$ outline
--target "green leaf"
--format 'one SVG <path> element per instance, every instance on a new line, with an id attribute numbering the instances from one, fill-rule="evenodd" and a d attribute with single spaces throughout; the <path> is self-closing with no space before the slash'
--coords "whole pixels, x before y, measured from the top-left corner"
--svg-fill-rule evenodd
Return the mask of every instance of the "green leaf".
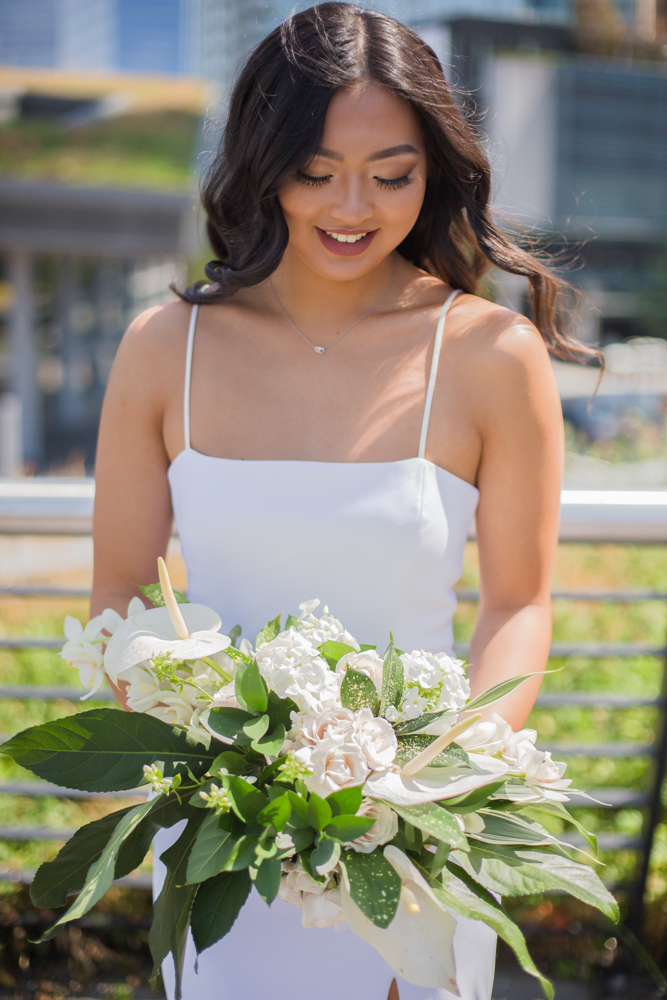
<path id="1" fill-rule="evenodd" d="M 200 828 L 188 859 L 186 875 L 186 882 L 190 884 L 203 882 L 219 873 L 224 866 L 231 852 L 231 847 L 229 843 L 231 835 L 228 831 L 220 828 L 220 817 L 209 811 Z"/>
<path id="2" fill-rule="evenodd" d="M 327 640 L 321 645 L 318 648 L 322 656 L 326 661 L 331 669 L 335 670 L 338 661 L 346 654 L 356 652 L 355 648 L 347 644 L 331 640 Z"/>
<path id="3" fill-rule="evenodd" d="M 88 870 L 100 857 L 120 820 L 132 810 L 131 806 L 107 815 L 80 828 L 63 847 L 54 860 L 43 863 L 38 870 L 30 886 L 30 897 L 37 907 L 50 908 L 66 905 L 67 895 L 79 892 L 85 883 Z M 138 867 L 150 848 L 151 842 L 159 827 L 168 827 L 189 814 L 189 807 L 178 803 L 174 795 L 159 797 L 153 800 L 154 807 L 122 844 L 116 861 L 114 877 L 121 878 Z"/>
<path id="4" fill-rule="evenodd" d="M 117 823 L 110 838 L 96 861 L 89 868 L 84 885 L 76 900 L 63 916 L 56 921 L 39 940 L 43 941 L 51 939 L 65 923 L 79 918 L 89 911 L 95 904 L 109 889 L 114 879 L 116 859 L 122 843 L 134 830 L 153 807 L 153 801 L 148 801 L 130 809 Z"/>
<path id="5" fill-rule="evenodd" d="M 236 872 L 224 872 L 205 882 L 199 887 L 192 909 L 191 918 L 192 933 L 197 951 L 201 952 L 212 946 L 230 931 L 250 893 L 252 885 L 247 869 Z"/>
<path id="6" fill-rule="evenodd" d="M 268 622 L 257 634 L 255 646 L 256 650 L 261 645 L 272 641 L 279 634 L 281 630 L 280 626 L 281 622 L 281 614 L 278 614 L 276 618 Z"/>
<path id="7" fill-rule="evenodd" d="M 249 744 L 252 737 L 246 737 L 243 731 L 244 725 L 257 717 L 253 714 L 238 708 L 222 706 L 211 709 L 208 714 L 208 724 L 213 731 L 224 738 L 233 740 L 239 745 Z"/>
<path id="8" fill-rule="evenodd" d="M 362 786 L 353 786 L 344 788 L 327 796 L 325 800 L 331 809 L 333 816 L 341 814 L 356 814 L 361 804 L 363 795 L 362 790 Z"/>
<path id="9" fill-rule="evenodd" d="M 285 630 L 288 630 L 293 627 L 297 627 L 299 623 L 298 619 L 294 617 L 291 613 L 287 618 L 285 624 Z"/>
<path id="10" fill-rule="evenodd" d="M 522 807 L 522 811 L 526 810 L 529 814 L 534 811 L 543 812 L 551 815 L 555 815 L 574 826 L 583 837 L 591 848 L 596 857 L 598 854 L 598 839 L 596 835 L 584 827 L 583 824 L 576 819 L 561 802 L 551 801 L 542 801 L 544 802 L 534 803 L 526 807 Z"/>
<path id="11" fill-rule="evenodd" d="M 261 738 L 268 730 L 270 723 L 269 714 L 264 714 L 257 717 L 253 717 L 243 725 L 243 732 L 253 740 Z"/>
<path id="12" fill-rule="evenodd" d="M 397 758 L 403 765 L 415 757 L 434 742 L 437 737 L 434 735 L 418 734 L 397 737 Z M 468 757 L 464 750 L 454 744 L 450 744 L 430 762 L 429 767 L 444 767 L 469 766 Z"/>
<path id="13" fill-rule="evenodd" d="M 246 869 L 255 862 L 255 852 L 260 838 L 255 834 L 246 834 L 239 838 L 225 863 L 223 870 L 232 871 L 237 871 Z"/>
<path id="14" fill-rule="evenodd" d="M 521 896 L 555 890 L 569 894 L 598 909 L 612 920 L 618 920 L 618 906 L 597 875 L 590 866 L 555 853 L 548 848 L 532 848 L 471 844 L 469 854 L 456 853 L 452 857 L 471 877 L 490 890 L 504 896 Z"/>
<path id="15" fill-rule="evenodd" d="M 247 661 L 238 663 L 235 681 L 235 691 L 237 700 L 243 708 L 254 714 L 260 714 L 265 713 L 268 705 L 268 690 L 266 684 L 259 671 L 257 664 L 253 661 Z"/>
<path id="16" fill-rule="evenodd" d="M 242 778 L 234 775 L 222 776 L 222 782 L 229 795 L 235 813 L 244 822 L 253 824 L 257 822 L 259 813 L 268 805 L 268 798 L 251 784 Z"/>
<path id="17" fill-rule="evenodd" d="M 485 889 L 478 885 L 461 869 L 449 864 L 443 870 L 438 881 L 430 879 L 430 883 L 434 893 L 440 902 L 451 911 L 471 919 L 481 920 L 493 929 L 513 950 L 523 970 L 538 979 L 548 1000 L 552 1000 L 554 993 L 551 983 L 539 972 L 528 951 L 525 940 L 520 930 L 494 898 Z M 429 873 L 423 872 L 427 878 Z"/>
<path id="18" fill-rule="evenodd" d="M 209 773 L 215 775 L 217 771 L 224 768 L 229 772 L 235 774 L 243 774 L 249 772 L 248 763 L 244 755 L 231 751 L 224 751 L 217 756 L 212 763 L 209 769 Z"/>
<path id="19" fill-rule="evenodd" d="M 500 700 L 529 678 L 537 676 L 541 677 L 551 673 L 560 672 L 561 668 L 557 670 L 543 671 L 537 671 L 514 677 L 493 686 L 468 703 L 465 707 L 465 711 L 467 712 L 487 706 Z"/>
<path id="20" fill-rule="evenodd" d="M 465 813 L 477 810 L 485 805 L 493 796 L 495 792 L 505 784 L 504 778 L 465 794 L 447 799 L 447 806 L 456 812 Z"/>
<path id="21" fill-rule="evenodd" d="M 331 821 L 325 828 L 325 833 L 330 837 L 343 843 L 347 843 L 360 837 L 367 833 L 375 823 L 374 819 L 361 816 L 351 815 L 339 815 L 333 817 Z"/>
<path id="22" fill-rule="evenodd" d="M 276 757 L 282 748 L 285 741 L 285 726 L 280 724 L 270 733 L 265 735 L 258 739 L 254 740 L 251 745 L 255 751 L 262 754 L 266 757 Z"/>
<path id="23" fill-rule="evenodd" d="M 364 652 L 370 650 L 377 650 L 377 644 L 365 644 L 361 643 L 359 646 L 359 651 Z"/>
<path id="24" fill-rule="evenodd" d="M 402 662 L 391 641 L 386 652 L 383 664 L 383 677 L 380 709 L 379 716 L 384 717 L 388 706 L 398 707 L 402 701 L 404 681 L 404 672 Z"/>
<path id="25" fill-rule="evenodd" d="M 288 794 L 292 809 L 292 813 L 290 819 L 290 825 L 303 828 L 310 826 L 308 803 L 305 799 L 293 792 L 288 790 Z"/>
<path id="26" fill-rule="evenodd" d="M 375 685 L 371 678 L 354 668 L 348 667 L 341 685 L 341 702 L 344 707 L 354 711 L 368 707 L 374 716 L 378 714 L 379 704 L 379 699 Z"/>
<path id="27" fill-rule="evenodd" d="M 160 583 L 157 583 L 143 586 L 137 585 L 143 594 L 152 602 L 155 607 L 165 607 L 165 602 Z M 173 592 L 177 603 L 182 604 L 190 603 L 187 597 L 179 591 L 175 590 Z"/>
<path id="28" fill-rule="evenodd" d="M 242 628 L 239 624 L 235 624 L 230 630 L 228 634 L 232 644 L 232 646 L 236 648 L 236 644 L 242 633 Z"/>
<path id="29" fill-rule="evenodd" d="M 313 793 L 310 797 L 308 803 L 308 816 L 311 826 L 318 831 L 322 830 L 331 822 L 332 816 L 331 808 L 325 800 Z"/>
<path id="30" fill-rule="evenodd" d="M 299 711 L 297 706 L 290 698 L 279 698 L 274 691 L 269 691 L 267 710 L 273 727 L 283 723 L 286 730 L 292 729 L 291 713 Z"/>
<path id="31" fill-rule="evenodd" d="M 281 872 L 281 861 L 275 858 L 266 858 L 261 864 L 257 870 L 255 881 L 255 886 L 258 892 L 269 906 L 276 897 L 280 888 Z"/>
<path id="32" fill-rule="evenodd" d="M 396 724 L 394 729 L 397 736 L 401 736 L 419 732 L 429 726 L 434 722 L 446 715 L 454 715 L 449 708 L 438 712 L 425 713 L 421 716 L 415 719 Z"/>
<path id="33" fill-rule="evenodd" d="M 460 829 L 454 817 L 450 811 L 434 802 L 426 802 L 410 806 L 398 806 L 392 803 L 387 803 L 394 811 L 406 821 L 426 834 L 460 849 L 467 850 L 467 842 L 466 837 Z"/>
<path id="34" fill-rule="evenodd" d="M 310 855 L 310 863 L 312 868 L 320 875 L 326 875 L 337 863 L 340 857 L 341 850 L 340 843 L 322 835 L 320 841 Z"/>
<path id="35" fill-rule="evenodd" d="M 341 865 L 349 883 L 351 897 L 364 914 L 379 928 L 387 928 L 395 916 L 399 902 L 402 884 L 400 876 L 379 850 L 365 855 L 352 850 L 341 852 Z"/>
<path id="36" fill-rule="evenodd" d="M 176 977 L 176 997 L 180 998 L 184 954 L 191 908 L 198 886 L 185 884 L 188 857 L 205 816 L 200 812 L 192 815 L 176 843 L 160 856 L 167 870 L 162 889 L 154 905 L 153 923 L 149 933 L 149 945 L 154 964 L 151 981 L 154 985 L 163 962 L 169 953 L 173 955 Z"/>
<path id="37" fill-rule="evenodd" d="M 511 813 L 488 809 L 483 809 L 478 811 L 485 824 L 484 830 L 468 836 L 486 843 L 502 845 L 514 844 L 535 845 L 555 844 L 559 841 L 550 834 L 538 823 L 528 821 Z"/>
<path id="38" fill-rule="evenodd" d="M 290 817 L 292 809 L 290 801 L 289 794 L 285 792 L 272 800 L 268 805 L 263 808 L 257 817 L 258 822 L 264 824 L 273 824 L 277 831 L 282 831 Z"/>
<path id="39" fill-rule="evenodd" d="M 143 766 L 160 761 L 165 776 L 186 775 L 188 767 L 197 778 L 205 773 L 216 755 L 216 750 L 210 750 L 211 736 L 202 730 L 196 733 L 164 722 L 147 714 L 104 708 L 98 708 L 33 727 L 20 733 L 2 745 L 2 752 L 40 777 L 63 786 L 88 791 L 115 791 L 135 788 L 144 781 Z"/>

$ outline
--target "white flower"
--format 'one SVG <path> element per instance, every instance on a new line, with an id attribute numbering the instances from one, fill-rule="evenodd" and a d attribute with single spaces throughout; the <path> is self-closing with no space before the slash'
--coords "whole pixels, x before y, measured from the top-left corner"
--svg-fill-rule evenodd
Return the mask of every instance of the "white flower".
<path id="1" fill-rule="evenodd" d="M 401 655 L 405 680 L 405 691 L 398 715 L 399 719 L 411 720 L 419 717 L 426 712 L 448 710 L 455 713 L 462 710 L 470 696 L 470 690 L 462 661 L 455 659 L 444 653 L 432 653 L 422 650 L 415 650 Z"/>
<path id="2" fill-rule="evenodd" d="M 477 773 L 466 767 L 451 767 L 438 769 L 438 778 L 424 777 L 406 777 L 390 770 L 370 772 L 363 788 L 364 795 L 374 799 L 385 800 L 398 806 L 409 806 L 431 801 L 438 801 L 469 793 L 498 779 L 494 773 Z"/>
<path id="3" fill-rule="evenodd" d="M 482 817 L 476 812 L 462 814 L 454 813 L 454 818 L 462 833 L 477 834 L 482 832 L 485 827 L 485 823 Z"/>
<path id="4" fill-rule="evenodd" d="M 393 727 L 385 719 L 373 717 L 371 710 L 367 708 L 363 708 L 355 712 L 354 737 L 360 746 L 370 769 L 374 770 L 390 766 L 394 761 L 397 750 L 397 740 Z"/>
<path id="5" fill-rule="evenodd" d="M 329 736 L 312 747 L 303 748 L 295 753 L 296 758 L 312 770 L 312 775 L 304 780 L 309 789 L 323 797 L 344 787 L 362 784 L 370 772 L 365 754 L 360 745 L 351 736 L 346 742 L 341 738 Z"/>
<path id="6" fill-rule="evenodd" d="M 318 741 L 330 736 L 347 736 L 354 727 L 355 719 L 355 713 L 351 710 L 340 705 L 333 705 L 316 715 L 306 714 L 299 719 L 299 734 L 295 741 L 297 746 L 314 746 Z"/>
<path id="7" fill-rule="evenodd" d="M 290 890 L 301 892 L 307 892 L 313 894 L 322 894 L 325 890 L 327 884 L 317 882 L 306 872 L 300 861 L 284 861 L 282 866 L 283 868 L 283 875 L 281 885 L 281 889 L 283 884 Z"/>
<path id="8" fill-rule="evenodd" d="M 294 849 L 295 846 L 292 837 L 287 832 L 278 832 L 275 837 L 275 843 L 279 851 Z"/>
<path id="9" fill-rule="evenodd" d="M 367 798 L 362 801 L 361 805 L 357 811 L 357 815 L 375 819 L 374 824 L 367 833 L 350 842 L 348 846 L 360 853 L 370 853 L 378 846 L 389 842 L 398 834 L 398 815 L 384 803 Z"/>
<path id="10" fill-rule="evenodd" d="M 336 666 L 336 673 L 342 681 L 348 666 L 364 674 L 373 680 L 378 693 L 381 693 L 383 674 L 383 661 L 375 649 L 362 652 L 356 652 L 345 654 L 338 662 Z"/>
<path id="11" fill-rule="evenodd" d="M 86 700 L 99 690 L 104 680 L 102 644 L 104 624 L 102 614 L 91 619 L 84 628 L 79 620 L 71 616 L 66 617 L 64 625 L 66 640 L 60 654 L 69 666 L 78 670 L 82 685 L 89 689 L 87 694 L 83 695 L 81 700 Z"/>
<path id="12" fill-rule="evenodd" d="M 345 629 L 341 622 L 334 618 L 325 607 L 321 618 L 317 618 L 313 613 L 314 609 L 318 607 L 321 602 L 317 599 L 312 599 L 299 605 L 299 609 L 302 613 L 296 626 L 297 631 L 308 636 L 312 643 L 316 648 L 325 642 L 331 640 L 352 646 L 355 650 L 359 650 L 359 643 Z"/>
<path id="13" fill-rule="evenodd" d="M 145 710 L 145 714 L 148 714 L 173 725 L 189 725 L 193 715 L 194 707 L 184 696 L 182 699 L 175 691 L 162 691 L 160 697 L 160 703 L 149 709 Z M 186 688 L 183 693 L 185 697 L 187 690 Z"/>
<path id="14" fill-rule="evenodd" d="M 283 872 L 278 897 L 303 909 L 302 923 L 303 927 L 325 927 L 345 920 L 341 906 L 340 891 L 336 888 L 327 888 L 326 883 L 315 882 L 305 871 L 300 861 L 293 862 L 287 861 L 283 863 Z"/>
<path id="15" fill-rule="evenodd" d="M 150 670 L 140 666 L 135 666 L 125 672 L 122 679 L 128 682 L 128 687 L 126 693 L 127 706 L 134 712 L 146 712 L 155 707 L 161 700 L 160 682 Z"/>
<path id="16" fill-rule="evenodd" d="M 407 720 L 412 720 L 417 718 L 424 714 L 429 706 L 427 699 L 423 697 L 418 686 L 409 687 L 405 692 L 401 706 L 401 717 Z"/>
<path id="17" fill-rule="evenodd" d="M 508 736 L 512 731 L 508 724 L 497 713 L 491 713 L 488 720 L 476 722 L 457 738 L 456 743 L 466 751 L 478 753 L 494 754 L 500 750 Z"/>
<path id="18" fill-rule="evenodd" d="M 572 784 L 571 779 L 563 779 L 566 768 L 566 763 L 553 761 L 550 752 L 541 752 L 532 747 L 523 751 L 519 758 L 519 766 L 525 774 L 528 786 L 532 788 L 544 798 L 556 801 L 569 801 L 569 797 L 562 792 Z"/>
<path id="19" fill-rule="evenodd" d="M 258 667 L 269 688 L 282 698 L 290 697 L 301 711 L 314 715 L 318 714 L 326 707 L 339 704 L 338 683 L 335 675 L 306 636 L 291 628 L 270 642 L 261 645 L 256 653 Z"/>
<path id="20" fill-rule="evenodd" d="M 214 692 L 210 706 L 211 708 L 220 707 L 232 707 L 236 708 L 240 707 L 236 698 L 235 681 L 220 688 Z"/>
<path id="21" fill-rule="evenodd" d="M 445 989 L 459 996 L 453 947 L 456 920 L 438 901 L 432 889 L 404 853 L 389 844 L 384 850 L 384 855 L 400 876 L 402 883 L 402 894 L 396 915 L 387 928 L 378 928 L 363 914 L 351 897 L 345 879 L 340 886 L 343 911 L 351 930 L 376 949 L 395 972 L 412 984 L 423 987 Z"/>

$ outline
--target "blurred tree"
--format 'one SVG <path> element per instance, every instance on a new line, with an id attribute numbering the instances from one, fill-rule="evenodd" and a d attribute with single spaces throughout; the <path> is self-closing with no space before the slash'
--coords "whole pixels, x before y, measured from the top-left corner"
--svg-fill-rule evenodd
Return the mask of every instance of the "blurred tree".
<path id="1" fill-rule="evenodd" d="M 646 328 L 648 335 L 667 339 L 667 242 L 657 258 L 651 274 L 651 285 L 650 290 L 640 296 L 639 315 Z"/>
<path id="2" fill-rule="evenodd" d="M 612 56 L 620 53 L 627 31 L 614 0 L 575 0 L 575 11 L 576 19 L 575 36 L 577 47 L 581 52 L 588 54 Z"/>

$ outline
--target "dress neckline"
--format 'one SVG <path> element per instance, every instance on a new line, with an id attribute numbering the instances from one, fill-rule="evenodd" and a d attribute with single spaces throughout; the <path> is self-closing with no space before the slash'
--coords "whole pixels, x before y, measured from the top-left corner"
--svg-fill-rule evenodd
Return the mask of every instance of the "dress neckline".
<path id="1" fill-rule="evenodd" d="M 170 472 L 183 456 L 189 453 L 207 461 L 239 465 L 260 465 L 265 466 L 272 465 L 289 466 L 289 465 L 345 468 L 350 467 L 374 467 L 397 466 L 412 463 L 422 463 L 434 469 L 461 484 L 479 495 L 478 488 L 466 480 L 439 466 L 422 456 L 413 456 L 403 459 L 375 462 L 335 462 L 316 460 L 288 459 L 238 459 L 207 455 L 190 447 L 186 447 L 179 453 L 169 465 L 168 472 Z"/>

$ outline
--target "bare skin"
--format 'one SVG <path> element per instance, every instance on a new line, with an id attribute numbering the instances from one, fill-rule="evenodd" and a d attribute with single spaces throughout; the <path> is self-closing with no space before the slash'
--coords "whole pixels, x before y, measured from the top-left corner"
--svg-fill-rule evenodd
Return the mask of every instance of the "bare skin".
<path id="1" fill-rule="evenodd" d="M 232 458 L 381 463 L 416 456 L 437 315 L 451 288 L 407 263 L 395 250 L 416 221 L 423 198 L 426 175 L 425 150 L 417 119 L 407 104 L 374 84 L 336 93 L 329 107 L 320 155 L 284 184 L 280 197 L 291 238 L 272 282 L 293 323 L 314 343 L 327 343 L 383 297 L 396 273 L 393 288 L 380 307 L 320 357 L 288 325 L 268 281 L 200 310 L 194 351 L 191 412 L 191 447 L 210 456 Z M 470 680 L 475 694 L 509 677 L 545 668 L 551 636 L 549 581 L 556 542 L 563 444 L 560 405 L 546 349 L 537 330 L 524 317 L 473 295 L 457 296 L 446 324 L 426 451 L 427 459 L 480 489 L 477 525 L 481 572 L 481 602 L 470 654 Z M 165 553 L 172 522 L 167 468 L 184 447 L 182 412 L 185 349 L 190 308 L 180 300 L 145 312 L 131 325 L 118 352 L 105 401 L 99 439 L 94 533 L 95 565 L 92 614 L 110 606 L 124 614 L 138 583 L 155 582 L 157 556 Z M 537 677 L 493 707 L 515 728 L 522 726 L 540 689 Z M 351 256 L 335 253 L 321 233 L 375 233 L 361 252 Z"/>

